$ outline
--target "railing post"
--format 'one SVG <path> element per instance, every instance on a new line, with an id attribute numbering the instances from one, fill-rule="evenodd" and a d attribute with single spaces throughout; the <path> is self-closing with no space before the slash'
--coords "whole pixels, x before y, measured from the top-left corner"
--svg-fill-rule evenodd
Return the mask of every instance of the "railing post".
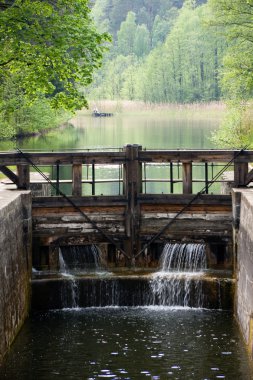
<path id="1" fill-rule="evenodd" d="M 139 233 L 140 223 L 140 206 L 138 201 L 138 197 L 142 190 L 142 167 L 138 160 L 138 154 L 142 147 L 138 145 L 125 145 L 126 159 L 126 163 L 124 167 L 124 193 L 127 197 L 126 224 L 126 234 L 128 238 L 125 244 L 125 250 L 129 257 L 133 259 L 140 247 Z"/>
<path id="2" fill-rule="evenodd" d="M 72 166 L 72 195 L 75 196 L 82 196 L 82 164 L 75 164 L 75 162 Z"/>
<path id="3" fill-rule="evenodd" d="M 190 162 L 183 162 L 182 164 L 182 168 L 183 186 L 183 194 L 191 194 L 192 192 L 192 163 Z"/>
<path id="4" fill-rule="evenodd" d="M 25 164 L 18 164 L 17 167 L 17 177 L 18 175 L 17 185 L 18 189 L 29 189 L 30 185 L 30 174 L 29 165 Z"/>
<path id="5" fill-rule="evenodd" d="M 235 161 L 234 164 L 234 183 L 235 187 L 246 186 L 248 171 L 248 162 L 243 162 Z"/>

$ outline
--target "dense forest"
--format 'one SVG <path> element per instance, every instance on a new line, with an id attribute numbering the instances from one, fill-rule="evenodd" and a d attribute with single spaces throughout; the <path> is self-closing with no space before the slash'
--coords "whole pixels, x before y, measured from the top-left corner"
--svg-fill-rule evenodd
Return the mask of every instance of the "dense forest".
<path id="1" fill-rule="evenodd" d="M 189 1 L 184 2 L 159 0 L 152 2 L 144 0 L 135 2 L 131 10 L 127 11 L 127 3 L 133 2 L 97 0 L 93 10 L 94 17 L 97 24 L 103 27 L 113 35 L 113 46 L 106 58 L 102 70 L 95 76 L 91 94 L 92 97 L 106 99 L 128 99 L 133 100 L 138 99 L 147 102 L 164 103 L 169 102 L 186 103 L 198 101 L 208 101 L 220 99 L 221 94 L 218 79 L 219 70 L 227 44 L 223 36 L 217 33 L 217 28 L 207 28 L 204 23 L 210 13 L 208 5 L 199 5 L 195 2 Z M 114 22 L 107 23 L 113 18 Z"/>
<path id="2" fill-rule="evenodd" d="M 95 22 L 101 30 L 109 32 L 113 37 L 112 47 L 104 59 L 103 68 L 94 74 L 94 80 L 87 94 L 91 99 L 119 99 L 140 100 L 153 103 L 190 103 L 194 102 L 227 101 L 228 113 L 221 128 L 214 138 L 219 145 L 230 147 L 242 147 L 252 142 L 252 115 L 250 103 L 252 97 L 253 75 L 253 54 L 252 25 L 253 7 L 251 1 L 242 0 L 174 1 L 157 0 L 153 1 L 145 0 L 134 1 L 112 0 L 96 0 L 92 12 Z"/>
<path id="3" fill-rule="evenodd" d="M 106 99 L 140 100 L 149 103 L 187 103 L 226 100 L 229 106 L 229 112 L 223 126 L 217 136 L 217 141 L 225 146 L 243 146 L 252 140 L 252 126 L 251 103 L 253 88 L 253 51 L 252 28 L 253 3 L 247 0 L 78 0 L 69 2 L 65 0 L 1 0 L 0 8 L 0 138 L 39 131 L 56 125 L 67 117 L 65 112 L 72 112 L 88 105 L 87 100 Z"/>

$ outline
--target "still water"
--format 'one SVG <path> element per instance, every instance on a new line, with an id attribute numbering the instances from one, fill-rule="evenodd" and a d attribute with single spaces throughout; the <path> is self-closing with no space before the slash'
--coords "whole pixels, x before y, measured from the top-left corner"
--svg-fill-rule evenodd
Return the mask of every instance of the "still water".
<path id="1" fill-rule="evenodd" d="M 211 379 L 248 380 L 252 379 L 248 358 L 236 325 L 230 313 L 218 311 L 186 309 L 152 308 L 96 308 L 50 312 L 43 314 L 35 314 L 27 321 L 18 338 L 11 353 L 7 359 L 5 365 L 0 371 L 0 379 L 16 380 L 95 379 L 157 379 L 204 380 Z"/>
<path id="2" fill-rule="evenodd" d="M 172 118 L 168 116 L 161 116 L 157 113 L 155 116 L 147 115 L 117 115 L 113 117 L 103 118 L 93 118 L 85 114 L 82 114 L 71 120 L 67 127 L 53 131 L 43 136 L 28 138 L 14 142 L 0 142 L 0 150 L 12 149 L 16 146 L 22 149 L 49 150 L 106 148 L 117 148 L 122 147 L 126 144 L 140 144 L 143 148 L 154 149 L 203 148 L 209 148 L 213 147 L 210 137 L 212 132 L 219 126 L 220 119 L 207 118 L 203 120 L 189 119 L 177 116 Z"/>

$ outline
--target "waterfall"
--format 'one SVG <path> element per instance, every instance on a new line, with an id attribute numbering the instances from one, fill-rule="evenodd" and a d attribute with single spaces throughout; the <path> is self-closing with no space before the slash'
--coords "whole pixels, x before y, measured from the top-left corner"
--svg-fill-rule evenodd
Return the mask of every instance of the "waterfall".
<path id="1" fill-rule="evenodd" d="M 62 288 L 61 296 L 62 302 L 63 307 L 68 308 L 79 308 L 79 297 L 80 299 L 78 280 L 76 277 L 77 274 L 86 273 L 92 271 L 92 270 L 96 272 L 100 267 L 100 261 L 101 253 L 99 249 L 94 245 L 90 245 L 88 246 L 77 246 L 65 247 L 59 248 L 59 270 L 61 274 L 65 277 L 65 282 Z"/>
<path id="2" fill-rule="evenodd" d="M 59 264 L 61 273 L 69 273 L 73 274 L 93 271 L 97 272 L 101 267 L 101 253 L 97 246 L 93 245 L 89 245 L 85 246 L 79 246 L 61 247 L 59 251 Z"/>
<path id="3" fill-rule="evenodd" d="M 201 307 L 203 303 L 202 286 L 202 277 L 207 265 L 206 261 L 205 246 L 204 244 L 188 244 L 170 243 L 165 245 L 160 260 L 160 271 L 155 274 L 150 282 L 151 292 L 151 304 L 169 306 L 181 306 L 185 307 L 190 306 Z"/>

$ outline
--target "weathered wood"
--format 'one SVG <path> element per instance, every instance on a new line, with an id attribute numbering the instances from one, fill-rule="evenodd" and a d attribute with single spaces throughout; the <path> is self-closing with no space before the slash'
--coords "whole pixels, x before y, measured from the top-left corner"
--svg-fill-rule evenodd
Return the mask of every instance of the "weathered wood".
<path id="1" fill-rule="evenodd" d="M 20 189 L 29 189 L 30 182 L 30 178 L 29 165 L 25 164 L 20 164 L 18 165 L 17 166 L 17 178 L 18 176 L 17 187 Z"/>
<path id="2" fill-rule="evenodd" d="M 4 166 L 0 166 L 0 171 L 11 180 L 14 184 L 18 185 L 18 178 L 16 174 L 11 171 L 8 167 Z"/>
<path id="3" fill-rule="evenodd" d="M 141 146 L 137 145 L 127 145 L 125 148 L 126 153 L 127 163 L 124 168 L 124 192 L 126 195 L 128 202 L 127 201 L 126 218 L 126 234 L 129 238 L 129 242 L 125 244 L 125 248 L 129 257 L 134 257 L 136 248 L 138 249 L 139 230 L 140 216 L 140 209 L 139 205 L 137 201 L 138 195 L 142 190 L 142 168 L 140 163 L 138 159 L 139 151 L 141 151 Z"/>
<path id="4" fill-rule="evenodd" d="M 247 174 L 246 181 L 246 185 L 249 185 L 253 180 L 253 169 Z"/>
<path id="5" fill-rule="evenodd" d="M 214 213 L 227 212 L 231 212 L 232 210 L 232 205 L 217 205 L 219 204 L 213 205 L 207 205 L 195 204 L 197 205 L 192 205 L 188 207 L 187 208 L 187 212 L 202 213 Z M 178 204 L 179 205 L 167 204 L 157 204 L 153 205 L 149 204 L 149 205 L 142 204 L 141 207 L 141 213 L 146 212 L 160 213 L 165 212 L 173 212 L 175 213 L 180 212 L 183 206 Z"/>
<path id="6" fill-rule="evenodd" d="M 183 182 L 183 194 L 191 194 L 192 192 L 192 163 L 190 162 L 185 162 L 182 164 Z"/>
<path id="7" fill-rule="evenodd" d="M 192 192 L 193 183 L 201 180 L 208 191 L 208 164 L 217 163 L 226 165 L 235 162 L 235 181 L 237 186 L 246 186 L 253 177 L 253 172 L 248 173 L 248 163 L 253 161 L 253 151 L 201 150 L 143 151 L 139 145 L 128 145 L 121 151 L 117 152 L 99 151 L 75 152 L 19 153 L 0 153 L 0 164 L 3 168 L 7 165 L 18 165 L 17 185 L 21 188 L 29 188 L 29 163 L 33 162 L 37 165 L 50 165 L 57 166 L 68 165 L 72 167 L 72 180 L 68 179 L 62 182 L 72 182 L 73 195 L 70 203 L 61 197 L 33 198 L 33 209 L 34 234 L 48 244 L 63 241 L 71 242 L 71 238 L 87 242 L 105 242 L 116 245 L 116 249 L 122 249 L 117 242 L 124 244 L 127 255 L 133 259 L 140 249 L 140 244 L 154 235 L 164 238 L 205 238 L 218 236 L 228 240 L 232 237 L 229 227 L 231 220 L 231 196 L 200 195 L 196 199 Z M 142 167 L 147 163 L 165 163 L 168 167 L 168 178 L 152 179 L 147 178 L 147 182 L 168 182 L 168 189 L 173 190 L 174 183 L 183 182 L 183 194 L 142 194 Z M 115 180 L 121 188 L 123 180 L 123 195 L 115 196 L 95 196 L 96 190 L 95 185 L 99 182 L 115 181 L 111 179 L 95 179 L 97 165 L 115 164 L 124 169 L 123 179 Z M 192 169 L 195 163 L 202 163 L 205 168 L 205 178 L 194 179 Z M 82 165 L 92 165 L 92 178 L 82 179 Z M 92 185 L 92 196 L 82 196 L 82 183 L 88 183 Z M 174 223 L 159 236 L 159 232 L 184 208 L 184 211 Z M 177 165 L 182 171 L 182 178 L 173 178 L 173 168 Z M 88 215 L 86 219 L 82 213 Z"/>
<path id="8" fill-rule="evenodd" d="M 190 202 L 195 198 L 194 205 L 198 204 L 209 205 L 215 204 L 224 205 L 231 205 L 231 195 L 227 195 L 209 194 L 211 195 L 202 194 L 197 197 L 197 199 L 195 195 L 187 194 L 151 194 L 153 195 L 147 194 L 141 194 L 137 200 L 142 204 L 177 204 L 182 206 L 186 205 Z"/>
<path id="9" fill-rule="evenodd" d="M 73 164 L 72 169 L 72 195 L 75 196 L 82 196 L 82 164 Z"/>
<path id="10" fill-rule="evenodd" d="M 235 161 L 234 166 L 234 181 L 235 187 L 246 186 L 248 171 L 248 162 L 241 162 Z"/>
<path id="11" fill-rule="evenodd" d="M 126 151 L 116 152 L 86 151 L 88 152 L 43 152 L 25 153 L 25 156 L 16 152 L 0 152 L 0 165 L 6 166 L 27 163 L 26 156 L 36 165 L 56 165 L 58 161 L 61 164 L 70 164 L 75 163 L 92 164 L 93 161 L 97 164 L 113 164 L 126 162 Z M 142 162 L 164 162 L 164 163 L 189 161 L 196 162 L 213 162 L 226 163 L 232 160 L 239 155 L 240 159 L 240 162 L 253 162 L 253 150 L 242 151 L 236 150 L 235 151 L 229 150 L 159 150 L 140 150 L 137 158 Z"/>
<path id="12" fill-rule="evenodd" d="M 96 210 L 96 207 L 111 207 L 124 206 L 127 204 L 127 200 L 125 196 L 88 196 L 86 197 L 70 197 L 72 202 L 78 207 L 83 208 L 87 207 Z M 33 209 L 38 208 L 48 208 L 53 207 L 57 208 L 64 207 L 68 207 L 73 208 L 65 198 L 59 197 L 37 197 L 32 199 Z"/>

